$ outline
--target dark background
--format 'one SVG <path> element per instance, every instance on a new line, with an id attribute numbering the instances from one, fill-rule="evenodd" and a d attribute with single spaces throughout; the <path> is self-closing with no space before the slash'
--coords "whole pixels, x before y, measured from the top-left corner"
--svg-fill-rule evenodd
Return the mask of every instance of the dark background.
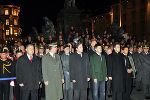
<path id="1" fill-rule="evenodd" d="M 32 28 L 33 26 L 37 28 L 40 33 L 41 31 L 41 30 L 43 22 L 43 17 L 47 16 L 49 19 L 53 21 L 56 26 L 57 13 L 58 14 L 60 10 L 64 7 L 64 2 L 65 0 L 31 0 L 0 0 L 0 5 L 7 4 L 5 5 L 10 4 L 16 5 L 21 7 L 20 14 L 20 24 L 23 31 L 22 34 L 25 35 L 30 34 L 32 32 Z M 76 5 L 80 10 L 85 11 L 90 11 L 91 16 L 92 15 L 96 15 L 105 12 L 109 10 L 109 5 L 113 4 L 114 3 L 119 1 L 117 0 L 76 0 Z"/>

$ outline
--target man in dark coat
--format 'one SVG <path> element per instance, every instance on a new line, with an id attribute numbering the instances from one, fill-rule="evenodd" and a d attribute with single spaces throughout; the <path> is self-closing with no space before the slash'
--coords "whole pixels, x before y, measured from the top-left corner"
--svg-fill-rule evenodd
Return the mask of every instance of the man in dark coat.
<path id="1" fill-rule="evenodd" d="M 140 58 L 142 69 L 142 82 L 144 91 L 145 99 L 149 99 L 150 97 L 150 90 L 149 92 L 150 88 L 150 59 L 149 48 L 146 44 L 143 48 L 143 52 L 144 51 L 140 56 Z"/>
<path id="2" fill-rule="evenodd" d="M 109 71 L 110 72 L 112 73 L 109 75 L 113 75 L 108 78 L 112 78 L 112 90 L 113 92 L 112 97 L 113 95 L 112 100 L 122 100 L 123 98 L 123 94 L 125 87 L 124 88 L 124 83 L 125 75 L 124 75 L 126 70 L 125 69 L 123 57 L 121 56 L 120 49 L 120 44 L 116 43 L 114 46 L 114 51 L 111 55 L 111 57 L 109 61 L 110 62 L 108 62 L 111 67 L 109 67 L 113 70 Z"/>
<path id="3" fill-rule="evenodd" d="M 38 98 L 38 91 L 39 85 L 41 81 L 41 72 L 40 61 L 38 57 L 34 55 L 34 46 L 32 44 L 28 44 L 26 48 L 26 50 L 27 54 L 24 55 L 18 59 L 16 66 L 16 75 L 17 81 L 21 89 L 21 100 L 28 100 L 30 95 L 31 95 L 31 100 L 37 100 Z"/>
<path id="4" fill-rule="evenodd" d="M 70 75 L 71 79 L 74 84 L 73 83 L 74 93 L 74 100 L 87 100 L 87 95 L 88 81 L 90 81 L 90 74 L 89 59 L 88 55 L 85 53 L 83 53 L 83 47 L 82 43 L 78 42 L 76 45 L 76 52 L 74 54 L 70 55 L 70 59 L 69 63 L 70 69 Z"/>
<path id="5" fill-rule="evenodd" d="M 125 73 L 125 91 L 123 95 L 124 100 L 130 100 L 130 96 L 132 88 L 132 69 L 128 56 L 128 47 L 123 47 L 123 54 L 122 55 L 124 59 L 124 65 L 126 70 Z"/>

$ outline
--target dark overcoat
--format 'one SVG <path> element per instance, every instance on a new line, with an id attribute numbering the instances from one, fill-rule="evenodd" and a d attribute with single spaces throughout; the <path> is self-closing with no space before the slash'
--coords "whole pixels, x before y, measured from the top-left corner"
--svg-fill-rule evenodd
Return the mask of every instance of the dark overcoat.
<path id="1" fill-rule="evenodd" d="M 70 55 L 69 67 L 70 65 L 70 76 L 71 80 L 76 80 L 76 83 L 73 84 L 75 90 L 76 89 L 82 89 L 80 88 L 84 89 L 88 88 L 88 85 L 87 78 L 90 78 L 90 69 L 89 58 L 87 54 L 86 53 L 82 53 L 82 57 L 76 52 Z"/>
<path id="2" fill-rule="evenodd" d="M 40 61 L 38 57 L 34 55 L 33 56 L 32 62 L 31 63 L 27 56 L 27 54 L 24 55 L 17 60 L 16 69 L 16 76 L 18 84 L 24 83 L 23 84 L 25 85 L 21 88 L 27 90 L 29 90 L 38 89 L 39 87 L 39 82 L 41 82 L 41 66 L 40 68 L 41 64 Z"/>
<path id="3" fill-rule="evenodd" d="M 112 75 L 112 86 L 113 92 L 119 92 L 117 91 L 122 92 L 124 92 L 125 86 L 124 82 L 125 78 L 126 69 L 125 69 L 123 57 L 122 58 L 121 53 L 119 53 L 113 52 L 110 57 L 109 61 L 108 62 L 111 69 L 111 71 L 108 71 L 112 73 L 109 75 Z"/>

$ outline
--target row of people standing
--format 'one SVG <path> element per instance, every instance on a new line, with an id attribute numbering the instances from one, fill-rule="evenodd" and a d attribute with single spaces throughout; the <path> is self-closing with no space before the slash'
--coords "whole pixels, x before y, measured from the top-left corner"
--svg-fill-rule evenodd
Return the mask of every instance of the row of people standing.
<path id="1" fill-rule="evenodd" d="M 116 44 L 113 46 L 114 52 L 105 58 L 102 52 L 102 47 L 100 44 L 96 44 L 93 48 L 93 54 L 90 56 L 86 53 L 83 52 L 83 44 L 79 42 L 76 45 L 76 52 L 71 54 L 66 50 L 70 47 L 65 45 L 65 53 L 60 56 L 57 53 L 57 44 L 49 44 L 49 50 L 50 50 L 47 54 L 42 57 L 42 62 L 34 53 L 34 46 L 30 44 L 26 46 L 26 54 L 19 58 L 17 62 L 16 69 L 17 81 L 20 87 L 22 100 L 28 100 L 30 93 L 32 100 L 37 100 L 38 96 L 39 83 L 40 85 L 43 78 L 45 85 L 46 100 L 54 98 L 53 100 L 58 100 L 63 98 L 63 93 L 65 99 L 69 98 L 69 100 L 73 97 L 73 99 L 78 100 L 87 100 L 87 95 L 88 81 L 92 80 L 93 99 L 96 100 L 99 98 L 103 98 L 105 100 L 105 83 L 108 79 L 112 81 L 113 100 L 123 100 L 124 94 L 128 95 L 124 97 L 130 98 L 131 89 L 131 84 L 132 80 L 131 78 L 131 74 L 133 70 L 132 65 L 128 56 L 128 47 L 124 47 L 121 55 L 120 50 L 120 44 Z M 145 92 L 146 97 L 150 96 L 149 95 L 149 81 L 148 77 L 149 73 L 148 67 L 149 63 L 149 52 L 148 54 L 149 47 L 144 46 L 144 51 L 139 57 L 139 64 L 137 64 L 135 57 L 132 55 L 134 62 L 135 66 L 140 66 L 137 69 L 137 74 L 143 72 L 141 77 Z M 100 89 L 100 96 L 98 96 L 98 89 Z M 3 54 L 3 49 L 1 53 L 1 59 Z M 63 88 L 61 87 L 63 83 Z"/>

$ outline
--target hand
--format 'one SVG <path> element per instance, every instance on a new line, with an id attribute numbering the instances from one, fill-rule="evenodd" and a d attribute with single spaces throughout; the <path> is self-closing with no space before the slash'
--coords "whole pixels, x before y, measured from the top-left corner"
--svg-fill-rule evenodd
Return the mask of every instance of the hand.
<path id="1" fill-rule="evenodd" d="M 14 81 L 11 81 L 10 84 L 10 86 L 15 86 Z"/>
<path id="2" fill-rule="evenodd" d="M 132 73 L 132 69 L 127 69 L 128 74 L 129 73 Z"/>
<path id="3" fill-rule="evenodd" d="M 63 85 L 65 82 L 63 78 L 62 81 Z"/>
<path id="4" fill-rule="evenodd" d="M 69 74 L 71 73 L 67 72 L 68 75 L 71 75 Z"/>
<path id="5" fill-rule="evenodd" d="M 42 82 L 39 82 L 39 86 L 41 83 Z"/>
<path id="6" fill-rule="evenodd" d="M 76 83 L 76 80 L 72 80 L 73 83 Z"/>
<path id="7" fill-rule="evenodd" d="M 108 81 L 108 78 L 106 76 L 105 81 Z"/>
<path id="8" fill-rule="evenodd" d="M 90 78 L 87 78 L 88 83 L 90 80 Z"/>
<path id="9" fill-rule="evenodd" d="M 18 85 L 21 87 L 23 87 L 25 85 L 22 83 Z"/>
<path id="10" fill-rule="evenodd" d="M 94 83 L 97 83 L 97 79 L 94 79 Z"/>
<path id="11" fill-rule="evenodd" d="M 109 77 L 109 80 L 112 80 L 112 77 Z"/>
<path id="12" fill-rule="evenodd" d="M 47 81 L 45 82 L 44 82 L 47 87 L 49 83 L 48 81 Z"/>

